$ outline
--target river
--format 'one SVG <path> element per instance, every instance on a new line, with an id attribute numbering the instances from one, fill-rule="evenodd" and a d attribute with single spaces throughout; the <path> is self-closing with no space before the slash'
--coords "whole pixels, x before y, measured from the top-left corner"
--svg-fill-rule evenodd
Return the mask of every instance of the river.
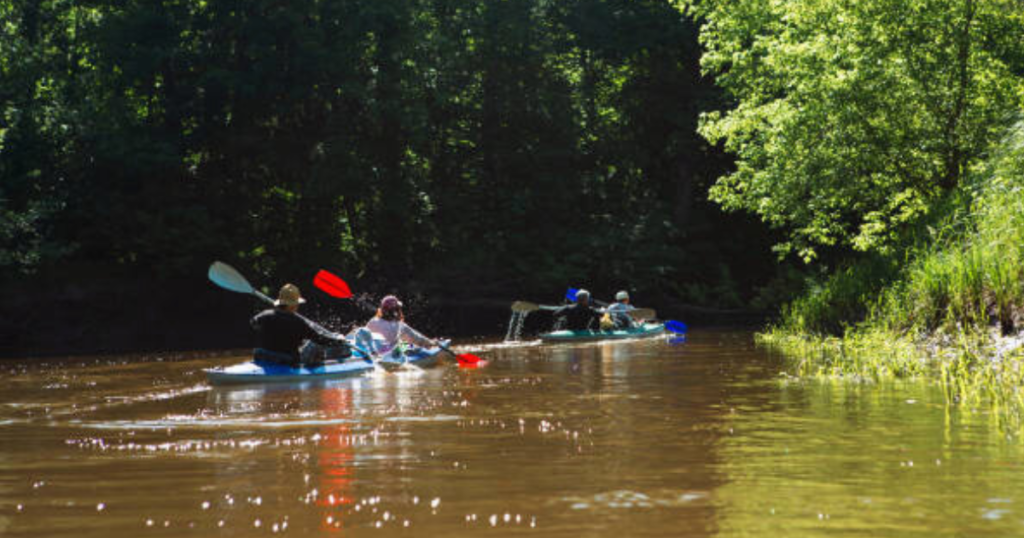
<path id="1" fill-rule="evenodd" d="M 784 362 L 753 347 L 750 332 L 695 331 L 685 344 L 658 339 L 608 344 L 460 345 L 490 360 L 485 368 L 468 370 L 449 365 L 319 384 L 216 388 L 205 383 L 203 368 L 245 360 L 223 354 L 159 355 L 0 362 L 0 535 L 13 537 L 244 536 L 271 535 L 476 536 L 483 535 L 588 536 L 1011 536 L 1024 534 L 1024 453 L 1020 441 L 1003 437 L 984 415 L 949 406 L 931 383 L 874 384 L 789 378 Z"/>

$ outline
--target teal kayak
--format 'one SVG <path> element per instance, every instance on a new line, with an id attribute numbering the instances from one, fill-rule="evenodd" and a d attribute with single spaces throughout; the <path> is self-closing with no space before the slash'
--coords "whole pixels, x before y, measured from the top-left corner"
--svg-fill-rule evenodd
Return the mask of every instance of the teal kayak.
<path id="1" fill-rule="evenodd" d="M 632 328 L 608 331 L 593 331 L 589 330 L 581 331 L 562 330 L 539 334 L 541 340 L 547 342 L 561 342 L 594 341 L 612 340 L 638 338 L 663 334 L 665 330 L 664 325 L 660 323 L 645 323 Z"/>
<path id="2" fill-rule="evenodd" d="M 328 361 L 315 367 L 295 367 L 277 363 L 253 360 L 236 365 L 206 369 L 207 380 L 212 384 L 236 384 L 282 382 L 336 379 L 359 376 L 375 369 L 375 362 L 387 368 L 395 368 L 408 364 L 424 367 L 436 365 L 440 360 L 443 350 L 439 347 L 428 348 L 406 347 L 402 350 L 397 349 L 386 354 L 373 357 L 362 348 L 354 345 L 351 358 L 341 361 Z"/>

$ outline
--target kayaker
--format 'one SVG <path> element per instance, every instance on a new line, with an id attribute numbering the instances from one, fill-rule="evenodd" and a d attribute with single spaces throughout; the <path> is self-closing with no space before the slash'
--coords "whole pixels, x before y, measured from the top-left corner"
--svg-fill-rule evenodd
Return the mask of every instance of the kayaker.
<path id="1" fill-rule="evenodd" d="M 300 305 L 305 302 L 298 287 L 289 283 L 281 287 L 277 298 L 274 302 L 275 307 L 261 312 L 252 318 L 251 324 L 258 334 L 258 346 L 254 357 L 257 362 L 270 362 L 295 366 L 305 365 L 312 366 L 323 362 L 325 358 L 341 358 L 351 355 L 350 349 L 343 335 L 328 331 L 297 313 Z"/>
<path id="2" fill-rule="evenodd" d="M 355 331 L 354 336 L 357 344 L 375 353 L 386 353 L 390 351 L 400 342 L 423 347 L 436 347 L 437 343 L 414 329 L 404 322 L 403 304 L 395 295 L 389 295 L 383 298 L 375 316 L 363 327 Z"/>
<path id="3" fill-rule="evenodd" d="M 580 331 L 599 328 L 600 320 L 603 314 L 598 310 L 593 308 L 590 303 L 590 294 L 586 289 L 582 289 L 576 292 L 576 302 L 570 305 L 564 306 L 554 311 L 554 316 L 556 320 L 556 324 L 560 324 L 565 329 L 575 331 Z"/>
<path id="4" fill-rule="evenodd" d="M 625 329 L 633 327 L 636 324 L 628 312 L 636 310 L 630 303 L 630 298 L 627 291 L 623 290 L 616 293 L 615 298 L 616 302 L 608 306 L 606 310 L 612 318 L 617 329 Z"/>

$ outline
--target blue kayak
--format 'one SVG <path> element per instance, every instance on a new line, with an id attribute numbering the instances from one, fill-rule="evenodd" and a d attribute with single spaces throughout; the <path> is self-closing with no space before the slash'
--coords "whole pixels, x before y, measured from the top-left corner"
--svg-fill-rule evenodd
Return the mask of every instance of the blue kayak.
<path id="1" fill-rule="evenodd" d="M 306 367 L 293 367 L 275 363 L 250 361 L 240 364 L 225 367 L 206 369 L 207 378 L 213 384 L 227 384 L 304 381 L 314 379 L 334 379 L 358 376 L 375 369 L 372 361 L 354 358 L 340 362 L 329 361 L 312 368 Z"/>
<path id="2" fill-rule="evenodd" d="M 594 341 L 612 340 L 636 338 L 659 335 L 664 333 L 666 327 L 661 323 L 645 323 L 632 328 L 606 331 L 594 331 L 588 330 L 580 331 L 562 330 L 539 334 L 541 340 L 547 342 L 561 342 Z"/>
<path id="3" fill-rule="evenodd" d="M 267 361 L 258 361 L 254 360 L 231 366 L 206 369 L 207 380 L 212 384 L 233 384 L 283 382 L 336 379 L 359 376 L 375 369 L 375 362 L 387 368 L 396 368 L 409 364 L 425 367 L 437 364 L 443 351 L 440 347 L 428 348 L 406 347 L 381 355 L 371 354 L 361 347 L 353 346 L 351 358 L 341 361 L 328 361 L 314 367 L 295 367 Z"/>
<path id="4" fill-rule="evenodd" d="M 440 347 L 425 348 L 415 347 L 405 347 L 404 350 L 398 348 L 377 357 L 378 363 L 385 367 L 390 369 L 400 367 L 406 364 L 415 365 L 419 367 L 428 367 L 437 365 L 440 362 L 441 356 L 444 350 Z M 367 357 L 366 351 L 361 348 L 355 348 L 353 356 Z M 444 346 L 448 347 L 449 341 L 440 341 Z"/>

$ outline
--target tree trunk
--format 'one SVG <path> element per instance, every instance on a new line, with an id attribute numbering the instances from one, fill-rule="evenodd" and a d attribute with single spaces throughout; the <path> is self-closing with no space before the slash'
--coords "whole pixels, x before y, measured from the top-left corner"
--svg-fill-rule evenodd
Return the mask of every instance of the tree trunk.
<path id="1" fill-rule="evenodd" d="M 964 17 L 957 43 L 956 95 L 945 126 L 946 158 L 945 169 L 941 184 L 943 190 L 951 190 L 958 185 L 962 172 L 964 157 L 963 141 L 959 134 L 959 127 L 966 110 L 970 83 L 969 68 L 971 49 L 971 28 L 975 13 L 975 7 L 974 0 L 964 0 Z"/>

